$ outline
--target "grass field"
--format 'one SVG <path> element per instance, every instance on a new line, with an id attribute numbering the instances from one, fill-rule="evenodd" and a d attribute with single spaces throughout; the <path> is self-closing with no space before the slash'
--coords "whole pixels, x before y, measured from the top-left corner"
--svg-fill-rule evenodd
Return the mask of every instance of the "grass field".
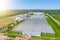
<path id="1" fill-rule="evenodd" d="M 46 19 L 51 26 L 55 32 L 55 36 L 56 38 L 60 38 L 60 26 L 55 22 L 54 22 L 48 15 Z"/>
<path id="2" fill-rule="evenodd" d="M 12 31 L 5 32 L 5 36 L 6 35 L 9 37 L 14 38 L 18 36 L 18 37 L 22 36 L 22 32 L 15 32 L 11 30 Z"/>

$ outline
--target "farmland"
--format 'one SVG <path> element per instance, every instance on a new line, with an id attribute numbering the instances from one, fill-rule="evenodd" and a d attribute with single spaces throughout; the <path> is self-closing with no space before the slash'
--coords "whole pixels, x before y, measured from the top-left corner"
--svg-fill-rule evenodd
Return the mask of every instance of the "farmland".
<path id="1" fill-rule="evenodd" d="M 3 17 L 3 18 L 6 17 L 15 15 L 22 14 L 28 13 L 28 11 L 26 10 L 6 10 L 4 11 L 0 11 L 0 18 Z"/>
<path id="2" fill-rule="evenodd" d="M 5 35 L 7 35 L 8 37 L 15 38 L 17 36 L 19 37 L 22 36 L 23 34 L 29 34 L 32 35 L 32 38 L 34 38 L 40 40 L 41 39 L 42 40 L 43 39 L 43 40 L 52 40 L 52 39 L 60 40 L 60 26 L 53 20 L 47 15 L 47 13 L 60 22 L 60 15 L 59 12 L 55 12 L 55 11 L 39 10 L 39 11 L 36 11 L 36 10 L 34 11 L 34 10 L 33 11 L 32 10 L 29 10 L 28 11 L 27 10 L 25 11 L 24 12 L 22 11 L 22 12 L 20 12 L 21 10 L 17 11 L 16 12 L 14 11 L 14 12 L 12 12 L 13 14 L 9 14 L 9 15 L 7 15 L 6 17 L 2 17 L 2 18 L 0 18 L 0 29 L 2 29 L 5 28 L 8 25 L 8 30 L 2 33 L 5 33 Z M 38 12 L 45 13 L 43 15 L 39 15 Z M 40 35 L 40 36 L 33 36 L 33 33 L 34 35 Z M 31 15 L 29 13 L 36 13 Z M 14 26 L 11 26 L 12 23 Z M 19 20 L 16 20 L 16 18 Z M 23 21 L 20 21 L 20 20 L 23 20 Z M 12 29 L 15 29 L 15 30 L 12 30 Z M 30 32 L 27 32 L 30 31 Z M 17 13 L 15 14 L 15 13 Z M 26 15 L 26 14 L 28 14 Z M 9 16 L 7 17 L 7 16 Z M 23 18 L 21 19 L 21 18 Z M 25 20 L 25 19 L 27 19 Z M 47 26 L 47 25 L 49 25 Z M 49 31 L 49 30 L 51 30 Z M 52 31 L 52 30 L 54 30 Z M 54 34 L 54 33 L 56 33 Z M 32 11 L 32 12 L 31 11 Z M 36 11 L 36 12 L 35 11 Z M 38 14 L 38 15 L 37 14 Z M 16 22 L 16 23 L 15 23 Z M 20 30 L 21 30 L 21 31 Z M 23 32 L 22 32 L 23 31 Z M 32 32 L 33 31 L 33 32 Z"/>
<path id="3" fill-rule="evenodd" d="M 13 18 L 4 18 L 0 19 L 0 28 L 2 28 L 11 23 L 15 21 L 15 19 Z"/>
<path id="4" fill-rule="evenodd" d="M 54 34 L 54 31 L 53 30 L 46 21 L 44 15 L 41 15 L 44 13 L 37 12 L 33 13 L 35 15 L 33 15 L 29 18 L 27 19 L 29 20 L 26 20 L 23 22 L 18 26 L 12 29 L 15 31 L 20 31 L 18 32 L 22 31 L 23 34 L 28 34 L 38 36 L 40 35 L 41 37 L 41 33 L 50 33 Z M 21 29 L 20 30 L 20 28 L 21 28 Z M 35 31 L 35 29 L 36 29 L 36 30 Z"/>

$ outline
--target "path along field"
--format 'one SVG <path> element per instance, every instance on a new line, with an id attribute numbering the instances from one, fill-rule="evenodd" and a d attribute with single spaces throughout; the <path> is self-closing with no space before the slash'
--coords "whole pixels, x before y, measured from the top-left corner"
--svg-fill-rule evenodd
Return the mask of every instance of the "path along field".
<path id="1" fill-rule="evenodd" d="M 50 15 L 53 17 L 58 21 L 60 22 L 60 15 Z"/>
<path id="2" fill-rule="evenodd" d="M 48 14 L 49 17 L 53 20 L 59 25 L 60 25 L 60 21 L 59 23 L 58 19 L 54 18 L 54 17 Z"/>

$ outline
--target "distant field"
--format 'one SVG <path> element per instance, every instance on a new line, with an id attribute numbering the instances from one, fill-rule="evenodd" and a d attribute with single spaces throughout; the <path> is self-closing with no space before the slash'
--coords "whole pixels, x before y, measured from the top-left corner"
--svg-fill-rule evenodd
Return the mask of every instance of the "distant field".
<path id="1" fill-rule="evenodd" d="M 0 18 L 3 17 L 11 16 L 19 14 L 23 14 L 29 12 L 25 10 L 6 10 L 4 11 L 0 11 Z"/>
<path id="2" fill-rule="evenodd" d="M 0 28 L 4 27 L 9 24 L 15 21 L 15 19 L 13 18 L 1 18 L 0 21 Z"/>

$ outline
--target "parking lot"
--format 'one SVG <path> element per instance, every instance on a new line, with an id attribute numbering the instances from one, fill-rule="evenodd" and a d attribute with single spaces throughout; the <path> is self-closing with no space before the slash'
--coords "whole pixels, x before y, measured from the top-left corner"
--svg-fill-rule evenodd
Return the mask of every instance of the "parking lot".
<path id="1" fill-rule="evenodd" d="M 50 25 L 48 24 L 44 15 L 42 14 L 44 13 L 35 12 L 37 13 L 33 13 L 35 14 L 31 16 L 31 17 L 24 21 L 18 26 L 12 29 L 15 31 L 18 31 L 23 33 L 24 34 L 28 34 L 36 36 L 41 36 L 41 33 L 50 33 L 54 34 L 54 32 Z M 37 14 L 38 14 L 38 15 L 37 16 Z"/>

